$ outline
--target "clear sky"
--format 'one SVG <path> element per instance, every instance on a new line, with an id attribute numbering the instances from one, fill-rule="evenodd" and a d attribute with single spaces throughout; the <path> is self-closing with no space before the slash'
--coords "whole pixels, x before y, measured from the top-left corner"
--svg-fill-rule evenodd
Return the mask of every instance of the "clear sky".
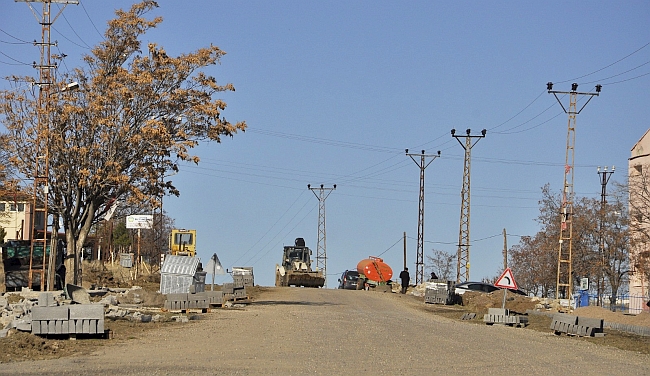
<path id="1" fill-rule="evenodd" d="M 472 150 L 470 280 L 497 276 L 502 270 L 503 228 L 510 247 L 523 235 L 535 235 L 541 187 L 548 182 L 556 193 L 562 188 L 568 117 L 546 87 L 547 81 L 555 82 L 555 90 L 570 91 L 572 82 L 578 82 L 580 91 L 594 91 L 595 84 L 603 84 L 602 94 L 592 100 L 577 118 L 574 185 L 577 196 L 599 197 L 601 188 L 596 166 L 618 166 L 611 182 L 624 180 L 631 147 L 647 131 L 650 112 L 650 4 L 646 1 L 490 1 L 161 1 L 151 16 L 161 15 L 165 22 L 145 36 L 144 43 L 156 42 L 174 55 L 214 43 L 227 52 L 220 65 L 206 69 L 221 83 L 234 83 L 237 92 L 223 94 L 228 106 L 223 115 L 232 122 L 246 120 L 250 129 L 218 144 L 203 144 L 194 151 L 202 158 L 199 166 L 186 166 L 172 179 L 181 192 L 181 197 L 166 197 L 163 205 L 178 227 L 198 229 L 198 255 L 205 261 L 216 251 L 225 267 L 253 266 L 257 284 L 273 285 L 275 264 L 280 261 L 282 247 L 302 236 L 317 255 L 318 200 L 306 185 L 338 186 L 326 201 L 328 287 L 335 287 L 338 275 L 370 255 L 381 256 L 398 274 L 402 267 L 402 234 L 408 233 L 408 268 L 415 271 L 419 186 L 419 168 L 403 151 L 441 153 L 426 169 L 425 256 L 435 249 L 457 253 L 464 150 L 450 134 L 452 128 L 477 134 L 485 128 L 488 134 Z M 59 42 L 52 52 L 68 54 L 62 72 L 80 64 L 80 57 L 98 42 L 115 8 L 128 8 L 133 1 L 81 1 L 81 5 L 69 5 L 53 26 L 52 39 Z M 40 56 L 37 47 L 19 42 L 40 39 L 40 26 L 25 3 L 2 0 L 0 7 L 0 76 L 37 74 L 30 64 Z M 7 80 L 1 80 L 0 88 L 10 88 Z"/>

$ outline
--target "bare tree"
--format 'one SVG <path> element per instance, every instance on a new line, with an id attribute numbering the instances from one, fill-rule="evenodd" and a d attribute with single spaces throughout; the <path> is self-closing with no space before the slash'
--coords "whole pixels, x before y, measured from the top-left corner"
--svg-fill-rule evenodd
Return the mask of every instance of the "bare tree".
<path id="1" fill-rule="evenodd" d="M 450 280 L 452 279 L 452 271 L 453 263 L 455 259 L 456 255 L 445 252 L 445 251 L 433 249 L 431 256 L 427 255 L 426 257 L 427 261 L 427 269 L 435 272 L 439 279 Z"/>

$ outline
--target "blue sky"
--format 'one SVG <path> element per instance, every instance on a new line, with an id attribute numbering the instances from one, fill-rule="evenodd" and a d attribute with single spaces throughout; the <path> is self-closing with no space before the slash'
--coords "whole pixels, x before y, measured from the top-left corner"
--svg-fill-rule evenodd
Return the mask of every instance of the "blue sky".
<path id="1" fill-rule="evenodd" d="M 429 1 L 281 1 L 201 1 L 183 2 L 162 0 L 151 16 L 161 15 L 165 22 L 145 36 L 144 43 L 156 42 L 174 55 L 213 43 L 227 52 L 220 65 L 206 69 L 222 83 L 234 83 L 237 92 L 223 94 L 228 106 L 223 115 L 231 121 L 246 120 L 250 129 L 218 144 L 203 144 L 194 151 L 202 158 L 198 167 L 189 165 L 171 178 L 181 191 L 181 197 L 166 197 L 163 205 L 178 227 L 198 229 L 198 255 L 206 261 L 216 251 L 225 267 L 253 265 L 257 284 L 272 285 L 275 266 L 280 260 L 282 245 L 292 244 L 295 237 L 303 237 L 316 254 L 318 201 L 306 185 L 338 185 L 326 201 L 327 221 L 328 287 L 335 287 L 338 274 L 370 255 L 381 255 L 397 274 L 402 266 L 402 233 L 408 232 L 408 268 L 415 270 L 419 183 L 419 169 L 403 150 L 442 154 L 426 170 L 425 256 L 435 249 L 457 253 L 464 150 L 448 132 L 487 129 L 487 136 L 472 149 L 470 279 L 498 276 L 502 269 L 503 228 L 507 229 L 509 246 L 517 243 L 520 235 L 533 235 L 538 229 L 536 219 L 542 186 L 548 182 L 556 193 L 562 185 L 568 119 L 554 97 L 545 91 L 547 81 L 555 82 L 555 90 L 570 91 L 572 81 L 579 83 L 579 91 L 592 91 L 597 82 L 603 85 L 601 96 L 594 98 L 577 118 L 575 162 L 575 194 L 596 197 L 601 193 L 596 166 L 618 166 L 611 181 L 623 181 L 631 147 L 648 129 L 650 86 L 650 5 L 644 1 L 547 1 L 543 2 Z M 68 54 L 62 72 L 80 64 L 81 56 L 97 43 L 116 7 L 128 8 L 133 1 L 81 1 L 84 5 L 68 6 L 53 26 L 52 39 L 59 42 L 52 52 Z M 40 27 L 26 4 L 4 1 L 0 6 L 0 76 L 36 74 L 30 63 L 40 56 L 36 46 L 12 43 L 40 39 Z M 0 88 L 9 89 L 7 80 L 1 80 Z"/>

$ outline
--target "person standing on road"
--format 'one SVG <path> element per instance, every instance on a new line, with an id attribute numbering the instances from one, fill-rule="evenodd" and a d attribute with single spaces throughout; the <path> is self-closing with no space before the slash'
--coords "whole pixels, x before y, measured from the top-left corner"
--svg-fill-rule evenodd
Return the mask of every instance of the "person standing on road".
<path id="1" fill-rule="evenodd" d="M 410 277 L 407 266 L 406 268 L 401 272 L 399 276 L 401 280 L 401 294 L 405 294 L 409 285 L 410 281 Z"/>

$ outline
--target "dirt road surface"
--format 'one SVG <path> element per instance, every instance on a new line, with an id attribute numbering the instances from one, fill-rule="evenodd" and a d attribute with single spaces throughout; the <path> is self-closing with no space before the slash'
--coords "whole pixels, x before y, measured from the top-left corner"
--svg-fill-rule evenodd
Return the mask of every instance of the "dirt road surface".
<path id="1" fill-rule="evenodd" d="M 162 375 L 171 374 L 206 375 L 340 375 L 344 374 L 367 375 L 503 374 L 514 375 L 571 373 L 585 375 L 621 374 L 650 375 L 650 356 L 592 344 L 578 339 L 518 328 L 467 324 L 431 314 L 417 307 L 423 302 L 411 296 L 360 291 L 294 288 L 270 288 L 261 293 L 254 303 L 242 309 L 220 309 L 205 315 L 204 319 L 163 329 L 152 329 L 139 338 L 107 344 L 91 355 L 43 361 L 16 362 L 0 365 L 0 374 L 23 375 Z"/>

